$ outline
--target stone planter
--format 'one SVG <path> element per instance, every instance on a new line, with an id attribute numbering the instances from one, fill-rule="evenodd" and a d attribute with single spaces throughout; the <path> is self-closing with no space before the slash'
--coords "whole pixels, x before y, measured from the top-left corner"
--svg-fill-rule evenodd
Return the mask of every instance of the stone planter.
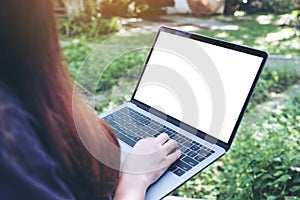
<path id="1" fill-rule="evenodd" d="M 193 14 L 198 15 L 211 15 L 216 14 L 218 10 L 220 10 L 223 6 L 224 8 L 224 0 L 187 0 L 189 6 Z"/>

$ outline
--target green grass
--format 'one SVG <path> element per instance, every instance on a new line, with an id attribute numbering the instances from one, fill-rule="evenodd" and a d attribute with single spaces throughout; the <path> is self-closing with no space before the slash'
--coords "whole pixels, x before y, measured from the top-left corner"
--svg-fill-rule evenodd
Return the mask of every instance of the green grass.
<path id="1" fill-rule="evenodd" d="M 279 94 L 285 91 L 291 86 L 297 83 L 299 83 L 300 77 L 297 73 L 297 66 L 278 65 L 278 66 L 271 67 L 265 68 L 262 74 L 256 87 L 252 98 L 248 107 L 248 110 L 253 108 L 257 105 L 272 99 L 272 96 L 276 96 L 276 94 Z"/>
<path id="2" fill-rule="evenodd" d="M 204 30 L 197 32 L 201 34 L 244 45 L 257 48 L 268 51 L 270 54 L 292 56 L 300 56 L 300 30 L 295 28 L 287 27 L 283 27 L 275 24 L 279 17 L 272 15 L 247 15 L 244 17 L 217 17 L 218 20 L 229 25 L 234 25 L 231 31 L 229 26 L 228 29 L 230 30 Z M 261 20 L 265 18 L 269 19 L 271 20 Z M 224 20 L 229 18 L 231 20 Z"/>

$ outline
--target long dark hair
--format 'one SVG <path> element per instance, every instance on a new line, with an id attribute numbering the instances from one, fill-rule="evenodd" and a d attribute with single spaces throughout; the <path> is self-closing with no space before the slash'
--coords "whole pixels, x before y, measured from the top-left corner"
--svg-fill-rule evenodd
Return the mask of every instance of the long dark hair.
<path id="1" fill-rule="evenodd" d="M 118 170 L 112 169 L 94 158 L 84 146 L 79 136 L 74 119 L 74 110 L 81 116 L 79 121 L 75 122 L 81 127 L 85 127 L 84 140 L 94 144 L 90 144 L 96 153 L 102 154 L 105 159 L 109 160 L 112 165 L 119 166 L 119 152 L 116 147 L 113 151 L 107 151 L 108 146 L 111 143 L 118 147 L 118 143 L 112 131 L 101 121 L 97 119 L 93 112 L 82 103 L 80 96 L 77 92 L 73 92 L 74 84 L 70 76 L 62 55 L 56 28 L 55 19 L 53 9 L 53 2 L 50 0 L 28 0 L 24 1 L 14 0 L 7 0 L 0 3 L 0 25 L 1 29 L 0 34 L 0 80 L 4 82 L 16 91 L 20 99 L 22 99 L 27 110 L 35 116 L 41 123 L 38 133 L 41 140 L 50 153 L 62 163 L 69 178 L 66 180 L 76 197 L 84 199 L 83 190 L 78 190 L 72 186 L 77 184 L 78 188 L 88 188 L 87 190 L 97 193 L 99 197 L 111 193 L 116 186 L 119 177 Z M 90 121 L 98 120 L 98 132 L 95 130 Z"/>

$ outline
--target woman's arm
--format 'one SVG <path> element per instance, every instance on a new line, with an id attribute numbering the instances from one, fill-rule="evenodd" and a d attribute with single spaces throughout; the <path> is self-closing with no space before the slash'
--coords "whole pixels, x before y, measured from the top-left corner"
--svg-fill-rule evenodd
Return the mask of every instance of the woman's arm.
<path id="1" fill-rule="evenodd" d="M 140 140 L 134 147 L 126 159 L 122 167 L 121 177 L 113 200 L 133 199 L 137 200 L 141 200 L 145 198 L 146 191 L 149 186 L 158 180 L 161 175 L 167 170 L 170 165 L 174 162 L 181 156 L 181 152 L 179 150 L 175 151 L 173 150 L 177 147 L 177 143 L 168 136 L 168 135 L 164 133 L 155 138 L 148 138 Z"/>

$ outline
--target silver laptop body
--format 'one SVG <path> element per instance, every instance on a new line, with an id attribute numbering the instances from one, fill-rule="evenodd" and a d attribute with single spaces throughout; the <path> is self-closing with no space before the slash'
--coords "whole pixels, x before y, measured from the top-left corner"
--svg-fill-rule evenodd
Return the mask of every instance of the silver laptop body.
<path id="1" fill-rule="evenodd" d="M 264 65 L 268 56 L 266 52 L 216 39 L 174 29 L 166 27 L 160 27 L 147 59 L 135 90 L 130 101 L 114 109 L 104 113 L 99 116 L 110 125 L 117 135 L 121 146 L 122 162 L 134 144 L 141 138 L 156 136 L 163 132 L 169 134 L 171 138 L 175 139 L 178 143 L 183 155 L 178 161 L 174 163 L 160 179 L 149 188 L 146 194 L 146 200 L 152 200 L 161 199 L 183 184 L 222 156 L 229 150 Z"/>

